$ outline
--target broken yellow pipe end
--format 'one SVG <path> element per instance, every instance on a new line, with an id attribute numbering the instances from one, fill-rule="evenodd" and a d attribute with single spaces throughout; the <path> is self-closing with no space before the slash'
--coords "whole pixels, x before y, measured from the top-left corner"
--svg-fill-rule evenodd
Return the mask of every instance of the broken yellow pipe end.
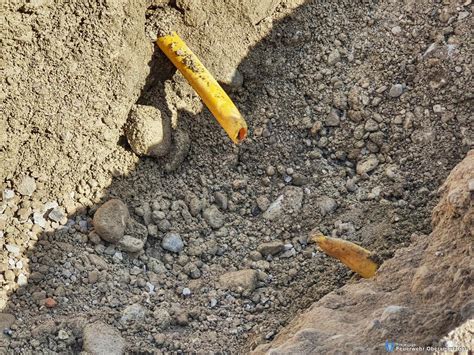
<path id="1" fill-rule="evenodd" d="M 178 35 L 177 33 L 171 32 L 157 38 L 157 45 L 183 75 L 200 97 L 219 123 L 229 136 L 234 143 L 238 144 L 246 138 L 248 129 L 247 124 L 237 108 L 227 94 L 197 57 Z"/>
<path id="2" fill-rule="evenodd" d="M 373 261 L 371 252 L 354 243 L 337 238 L 327 237 L 320 234 L 316 234 L 309 239 L 314 242 L 328 255 L 336 258 L 339 260 L 353 271 L 365 278 L 370 278 L 374 276 L 378 268 L 378 264 Z"/>

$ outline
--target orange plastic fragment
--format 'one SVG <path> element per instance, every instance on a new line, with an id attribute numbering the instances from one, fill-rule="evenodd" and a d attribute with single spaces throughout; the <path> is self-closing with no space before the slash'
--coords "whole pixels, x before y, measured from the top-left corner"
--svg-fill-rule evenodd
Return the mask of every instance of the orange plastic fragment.
<path id="1" fill-rule="evenodd" d="M 338 259 L 356 273 L 365 278 L 370 278 L 374 276 L 378 268 L 378 264 L 372 260 L 374 254 L 354 243 L 337 238 L 328 237 L 321 235 L 316 235 L 309 238 L 313 241 L 316 242 L 321 249 L 327 254 Z"/>

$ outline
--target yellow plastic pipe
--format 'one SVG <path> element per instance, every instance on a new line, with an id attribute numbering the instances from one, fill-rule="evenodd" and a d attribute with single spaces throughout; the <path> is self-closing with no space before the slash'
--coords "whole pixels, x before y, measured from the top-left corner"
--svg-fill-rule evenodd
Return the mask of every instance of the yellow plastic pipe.
<path id="1" fill-rule="evenodd" d="M 327 254 L 338 259 L 353 271 L 365 278 L 370 278 L 374 276 L 378 268 L 378 264 L 373 261 L 371 252 L 351 242 L 336 238 L 328 237 L 321 235 L 314 235 L 310 239 L 317 243 L 320 248 Z"/>
<path id="2" fill-rule="evenodd" d="M 241 142 L 247 136 L 247 124 L 235 105 L 226 93 L 193 52 L 175 32 L 157 37 L 157 43 L 159 47 L 183 75 L 198 94 L 211 112 L 232 140 L 236 144 Z"/>

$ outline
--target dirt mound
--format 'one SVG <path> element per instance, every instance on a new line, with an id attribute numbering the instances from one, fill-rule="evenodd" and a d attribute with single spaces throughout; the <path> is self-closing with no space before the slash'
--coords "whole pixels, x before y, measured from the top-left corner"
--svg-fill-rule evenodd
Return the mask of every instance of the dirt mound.
<path id="1" fill-rule="evenodd" d="M 0 142 L 2 198 L 0 205 L 0 321 L 5 331 L 0 337 L 0 351 L 33 352 L 43 349 L 55 352 L 98 351 L 108 344 L 116 344 L 117 351 L 222 351 L 245 352 L 271 340 L 300 312 L 349 281 L 354 274 L 307 243 L 307 235 L 314 229 L 361 244 L 386 260 L 411 243 L 410 236 L 430 234 L 430 213 L 436 202 L 436 191 L 451 170 L 472 147 L 471 94 L 472 68 L 472 10 L 469 2 L 394 1 L 360 2 L 226 0 L 219 2 L 175 1 L 56 2 L 36 0 L 23 4 L 7 2 L 4 72 L 8 74 L 3 91 L 6 133 Z M 235 147 L 181 76 L 152 44 L 157 29 L 173 27 L 226 87 L 249 124 L 249 140 Z M 170 155 L 161 159 L 138 158 L 127 143 L 122 130 L 134 104 L 151 107 L 174 126 Z M 93 215 L 110 198 L 121 199 L 121 209 L 96 220 L 105 225 L 94 230 Z M 113 237 L 106 242 L 99 237 L 109 223 L 117 223 Z"/>
<path id="2" fill-rule="evenodd" d="M 350 284 L 330 293 L 317 302 L 305 313 L 297 317 L 269 344 L 257 348 L 254 353 L 269 352 L 273 354 L 297 353 L 301 354 L 338 352 L 343 351 L 362 353 L 384 352 L 386 340 L 400 344 L 411 344 L 415 347 L 436 347 L 457 346 L 472 350 L 473 340 L 467 333 L 464 338 L 448 343 L 438 341 L 451 330 L 464 323 L 465 330 L 473 330 L 472 318 L 474 314 L 473 301 L 472 243 L 474 220 L 473 196 L 474 192 L 474 149 L 457 165 L 439 191 L 443 197 L 434 210 L 432 219 L 433 231 L 430 235 L 412 235 L 412 243 L 409 247 L 398 250 L 393 258 L 383 264 L 375 279 Z"/>
<path id="3" fill-rule="evenodd" d="M 138 98 L 149 70 L 148 63 L 153 52 L 151 41 L 145 37 L 145 1 L 108 1 L 101 4 L 80 1 L 68 2 L 55 2 L 47 0 L 29 2 L 11 1 L 4 3 L 2 37 L 2 72 L 6 81 L 2 88 L 2 119 L 4 139 L 0 142 L 0 182 L 21 180 L 23 175 L 30 175 L 41 180 L 48 195 L 57 197 L 75 190 L 80 181 L 96 180 L 96 190 L 106 187 L 110 182 L 111 173 L 122 173 L 131 167 L 133 159 L 124 159 L 117 142 L 131 106 Z"/>

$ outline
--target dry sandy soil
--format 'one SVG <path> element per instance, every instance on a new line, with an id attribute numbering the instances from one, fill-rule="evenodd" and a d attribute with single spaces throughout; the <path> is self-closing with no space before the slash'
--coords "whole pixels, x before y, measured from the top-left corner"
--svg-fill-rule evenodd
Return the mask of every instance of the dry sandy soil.
<path id="1" fill-rule="evenodd" d="M 137 0 L 75 1 L 30 0 L 2 2 L 1 23 L 0 226 L 0 353 L 88 353 L 224 351 L 235 352 L 316 353 L 336 351 L 381 352 L 387 339 L 420 345 L 472 344 L 472 229 L 473 161 L 472 70 L 473 6 L 470 0 L 339 1 L 251 0 L 195 1 Z M 235 147 L 187 83 L 153 43 L 158 29 L 175 29 L 227 89 L 249 124 L 249 138 Z M 168 155 L 159 159 L 136 156 L 127 141 L 126 128 L 135 104 L 153 107 L 161 121 L 174 124 Z M 357 243 L 377 253 L 385 262 L 374 280 L 364 281 L 307 242 L 307 236 L 315 230 Z M 107 229 L 119 233 L 116 242 L 105 241 L 93 216 L 99 208 L 111 215 Z M 444 185 L 450 171 L 465 158 Z M 125 205 L 104 202 L 119 198 Z"/>

